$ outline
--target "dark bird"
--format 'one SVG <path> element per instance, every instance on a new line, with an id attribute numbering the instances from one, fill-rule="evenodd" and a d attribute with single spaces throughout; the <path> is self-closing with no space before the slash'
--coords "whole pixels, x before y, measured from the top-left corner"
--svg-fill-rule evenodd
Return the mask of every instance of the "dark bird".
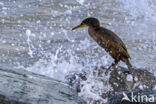
<path id="1" fill-rule="evenodd" d="M 90 36 L 103 48 L 111 55 L 114 60 L 114 64 L 113 62 L 112 65 L 107 69 L 106 74 L 107 74 L 109 69 L 113 67 L 113 68 L 117 65 L 120 60 L 124 62 L 128 67 L 128 68 L 131 73 L 132 66 L 129 60 L 130 56 L 126 48 L 126 47 L 121 39 L 113 32 L 105 28 L 100 26 L 100 23 L 98 19 L 91 17 L 84 19 L 81 24 L 73 28 L 72 30 L 74 30 L 78 28 L 81 28 L 87 26 L 89 27 L 88 30 Z"/>

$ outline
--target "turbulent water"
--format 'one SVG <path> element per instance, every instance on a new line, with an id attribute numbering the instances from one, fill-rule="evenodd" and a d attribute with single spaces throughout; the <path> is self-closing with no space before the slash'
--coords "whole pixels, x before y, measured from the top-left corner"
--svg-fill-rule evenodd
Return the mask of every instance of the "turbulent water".
<path id="1" fill-rule="evenodd" d="M 103 26 L 111 30 L 117 34 L 125 43 L 131 57 L 131 62 L 134 67 L 147 69 L 155 73 L 156 65 L 156 0 L 101 0 L 97 2 L 97 0 L 21 0 L 0 0 L 0 57 L 0 65 L 10 67 L 21 68 L 58 79 L 64 81 L 64 77 L 71 71 L 80 71 L 86 69 L 92 69 L 93 66 L 97 66 L 104 65 L 108 66 L 114 61 L 111 57 L 88 36 L 87 28 L 79 29 L 74 31 L 70 30 L 75 26 L 79 24 L 84 18 L 92 16 L 98 18 Z M 119 65 L 127 67 L 122 61 Z"/>

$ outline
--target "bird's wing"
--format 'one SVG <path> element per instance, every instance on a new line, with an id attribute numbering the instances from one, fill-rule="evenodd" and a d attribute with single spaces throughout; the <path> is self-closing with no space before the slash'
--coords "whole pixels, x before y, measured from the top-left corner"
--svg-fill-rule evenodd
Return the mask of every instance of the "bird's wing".
<path id="1" fill-rule="evenodd" d="M 123 55 L 128 58 L 130 58 L 130 55 L 129 55 L 127 50 L 126 47 L 123 42 L 116 34 L 111 31 L 107 29 L 103 28 L 104 29 L 101 29 L 105 31 L 100 31 L 100 35 L 101 34 L 103 38 L 106 38 L 104 39 L 111 41 L 109 43 L 110 47 L 112 47 L 116 49 L 116 50 L 120 50 L 118 51 Z"/>

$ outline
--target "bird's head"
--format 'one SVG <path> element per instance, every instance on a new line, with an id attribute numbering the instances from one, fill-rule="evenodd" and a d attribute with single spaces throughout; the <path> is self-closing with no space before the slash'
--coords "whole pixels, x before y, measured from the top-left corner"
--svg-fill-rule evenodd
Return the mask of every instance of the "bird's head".
<path id="1" fill-rule="evenodd" d="M 77 26 L 72 29 L 73 30 L 84 27 L 88 26 L 93 27 L 99 27 L 100 25 L 99 20 L 95 18 L 91 17 L 84 19 L 81 23 L 81 24 Z"/>

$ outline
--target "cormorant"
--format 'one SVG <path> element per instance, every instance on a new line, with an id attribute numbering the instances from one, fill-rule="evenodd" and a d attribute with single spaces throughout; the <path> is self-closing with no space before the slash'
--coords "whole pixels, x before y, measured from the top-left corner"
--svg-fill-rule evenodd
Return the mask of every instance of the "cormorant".
<path id="1" fill-rule="evenodd" d="M 103 48 L 112 56 L 113 59 L 114 57 L 114 63 L 112 63 L 112 65 L 107 69 L 105 73 L 107 74 L 109 69 L 116 66 L 120 60 L 124 62 L 128 67 L 129 71 L 131 71 L 132 67 L 132 66 L 129 60 L 130 56 L 126 48 L 126 47 L 121 39 L 113 32 L 105 28 L 100 26 L 100 23 L 98 19 L 91 17 L 84 19 L 81 24 L 73 28 L 72 30 L 74 30 L 78 28 L 81 28 L 87 26 L 89 27 L 88 30 L 90 36 Z"/>

